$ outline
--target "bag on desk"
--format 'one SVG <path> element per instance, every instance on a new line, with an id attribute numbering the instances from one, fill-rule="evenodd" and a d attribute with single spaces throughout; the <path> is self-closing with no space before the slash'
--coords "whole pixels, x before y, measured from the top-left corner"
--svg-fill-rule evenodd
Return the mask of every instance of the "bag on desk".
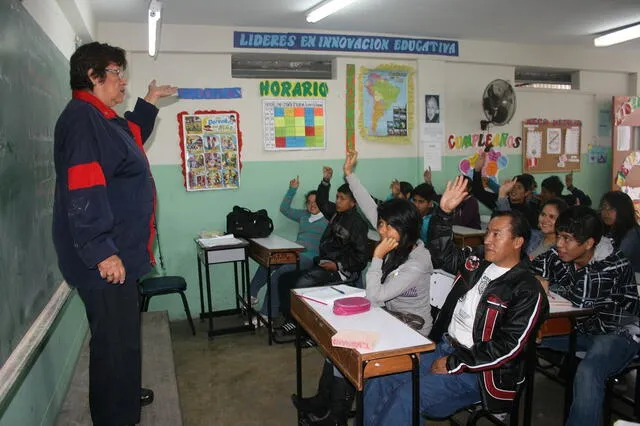
<path id="1" fill-rule="evenodd" d="M 245 207 L 234 206 L 232 211 L 227 216 L 227 233 L 233 233 L 236 237 L 251 238 L 263 238 L 269 236 L 273 230 L 273 222 L 269 217 L 267 211 L 263 209 L 253 212 Z"/>

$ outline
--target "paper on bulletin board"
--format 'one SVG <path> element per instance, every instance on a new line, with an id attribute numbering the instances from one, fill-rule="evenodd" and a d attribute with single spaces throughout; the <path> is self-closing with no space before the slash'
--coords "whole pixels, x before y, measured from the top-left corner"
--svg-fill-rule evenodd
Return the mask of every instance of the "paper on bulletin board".
<path id="1" fill-rule="evenodd" d="M 560 128 L 547 128 L 547 154 L 561 154 L 562 140 L 562 134 Z"/>
<path id="2" fill-rule="evenodd" d="M 617 151 L 627 151 L 631 149 L 631 126 L 617 126 Z"/>
<path id="3" fill-rule="evenodd" d="M 426 123 L 422 125 L 421 134 L 421 140 L 423 147 L 424 170 L 430 167 L 432 171 L 442 171 L 442 146 L 444 142 L 444 127 L 442 123 Z"/>
<path id="4" fill-rule="evenodd" d="M 565 154 L 570 155 L 574 155 L 579 153 L 580 131 L 579 127 L 571 127 L 566 129 L 565 140 Z"/>
<path id="5" fill-rule="evenodd" d="M 611 137 L 612 119 L 612 106 L 611 101 L 599 103 L 598 112 L 598 137 Z"/>
<path id="6" fill-rule="evenodd" d="M 529 128 L 527 130 L 527 147 L 526 158 L 541 158 L 542 152 L 542 133 Z"/>

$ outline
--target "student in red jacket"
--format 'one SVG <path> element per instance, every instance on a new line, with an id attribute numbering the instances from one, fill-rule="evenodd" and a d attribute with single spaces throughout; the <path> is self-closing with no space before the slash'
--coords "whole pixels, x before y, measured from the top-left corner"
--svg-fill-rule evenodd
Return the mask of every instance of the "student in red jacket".
<path id="1" fill-rule="evenodd" d="M 111 108 L 123 102 L 127 83 L 125 51 L 120 48 L 94 42 L 79 47 L 70 59 L 70 82 L 73 97 L 57 120 L 54 137 L 54 156 L 56 179 L 53 213 L 53 239 L 62 275 L 69 284 L 76 288 L 85 306 L 91 332 L 89 377 L 90 381 L 89 398 L 92 421 L 95 426 L 119 426 L 138 423 L 140 419 L 140 406 L 153 401 L 153 391 L 141 388 L 140 327 L 137 280 L 150 271 L 152 234 L 155 202 L 155 187 L 143 146 L 152 131 L 158 110 L 154 105 L 158 99 L 176 93 L 177 88 L 170 86 L 157 86 L 153 80 L 144 99 L 138 99 L 134 110 L 121 117 Z"/>

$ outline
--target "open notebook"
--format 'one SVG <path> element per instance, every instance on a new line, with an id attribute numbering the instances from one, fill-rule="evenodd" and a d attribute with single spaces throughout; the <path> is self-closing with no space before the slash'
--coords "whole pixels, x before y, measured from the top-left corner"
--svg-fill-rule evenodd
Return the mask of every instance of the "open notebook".
<path id="1" fill-rule="evenodd" d="M 301 289 L 297 289 L 296 292 L 302 298 L 318 303 L 332 307 L 335 300 L 347 297 L 366 296 L 366 290 L 343 284 L 339 284 L 339 285 L 316 287 Z"/>

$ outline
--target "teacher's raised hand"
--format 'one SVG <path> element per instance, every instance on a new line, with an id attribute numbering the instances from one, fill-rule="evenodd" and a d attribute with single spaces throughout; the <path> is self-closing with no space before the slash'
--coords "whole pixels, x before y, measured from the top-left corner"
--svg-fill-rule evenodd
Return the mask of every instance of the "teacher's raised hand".
<path id="1" fill-rule="evenodd" d="M 155 79 L 150 82 L 148 87 L 148 91 L 146 96 L 144 97 L 145 101 L 155 105 L 158 99 L 169 96 L 176 95 L 178 87 L 169 85 L 164 85 L 158 86 Z"/>

